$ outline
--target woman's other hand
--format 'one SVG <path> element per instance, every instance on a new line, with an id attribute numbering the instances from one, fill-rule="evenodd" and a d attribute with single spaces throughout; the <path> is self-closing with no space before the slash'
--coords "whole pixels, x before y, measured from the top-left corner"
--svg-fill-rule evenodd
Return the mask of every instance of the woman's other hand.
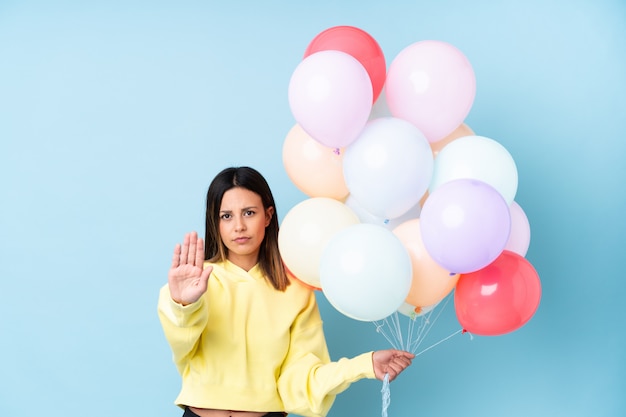
<path id="1" fill-rule="evenodd" d="M 372 357 L 375 375 L 377 379 L 382 380 L 384 379 L 385 374 L 389 374 L 389 381 L 393 381 L 398 375 L 412 363 L 412 359 L 416 356 L 413 354 L 405 351 L 393 349 L 388 349 L 374 352 Z"/>

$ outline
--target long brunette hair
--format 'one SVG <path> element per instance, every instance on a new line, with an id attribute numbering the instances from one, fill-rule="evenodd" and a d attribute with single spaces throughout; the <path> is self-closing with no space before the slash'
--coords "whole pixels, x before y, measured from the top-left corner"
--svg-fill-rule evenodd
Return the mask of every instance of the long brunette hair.
<path id="1" fill-rule="evenodd" d="M 274 212 L 265 231 L 265 236 L 260 247 L 258 264 L 267 279 L 277 290 L 284 291 L 290 283 L 288 278 L 279 252 L 278 241 L 279 224 L 274 199 L 267 181 L 258 171 L 249 167 L 229 167 L 218 173 L 209 186 L 206 199 L 205 248 L 205 258 L 211 262 L 218 262 L 227 259 L 228 250 L 222 241 L 219 230 L 220 210 L 223 196 L 226 191 L 236 187 L 241 187 L 258 194 L 261 198 L 264 210 L 273 206 Z"/>

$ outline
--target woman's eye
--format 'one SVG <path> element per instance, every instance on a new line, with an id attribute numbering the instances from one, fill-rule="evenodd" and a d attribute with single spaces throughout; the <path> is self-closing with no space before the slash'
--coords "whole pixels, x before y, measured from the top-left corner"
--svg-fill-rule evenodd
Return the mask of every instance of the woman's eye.
<path id="1" fill-rule="evenodd" d="M 247 216 L 251 216 L 255 214 L 255 212 L 251 210 L 249 210 L 245 212 L 244 215 Z"/>
<path id="2" fill-rule="evenodd" d="M 226 220 L 230 219 L 231 215 L 229 214 L 222 214 L 220 217 L 221 219 Z"/>

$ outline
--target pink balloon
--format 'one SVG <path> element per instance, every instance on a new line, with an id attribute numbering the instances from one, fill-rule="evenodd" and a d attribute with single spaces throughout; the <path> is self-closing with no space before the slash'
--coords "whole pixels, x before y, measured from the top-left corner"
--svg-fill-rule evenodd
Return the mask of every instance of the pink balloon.
<path id="1" fill-rule="evenodd" d="M 504 249 L 517 253 L 523 257 L 526 255 L 530 242 L 530 227 L 528 219 L 525 213 L 519 204 L 514 201 L 510 204 L 511 224 L 511 233 Z"/>
<path id="2" fill-rule="evenodd" d="M 455 47 L 445 42 L 429 40 L 415 43 L 402 50 L 391 63 L 387 75 L 385 90 L 388 106 L 393 116 L 407 120 L 420 129 L 431 143 L 441 140 L 451 133 L 464 121 L 470 110 L 475 97 L 476 83 L 474 71 L 465 55 Z"/>
<path id="3" fill-rule="evenodd" d="M 290 108 L 298 124 L 314 139 L 325 146 L 333 148 L 345 147 L 356 139 L 367 121 L 371 111 L 373 94 L 371 81 L 365 68 L 357 59 L 344 52 L 332 50 L 327 50 L 314 53 L 303 59 L 292 75 L 289 86 L 288 95 Z"/>
<path id="4" fill-rule="evenodd" d="M 468 273 L 483 268 L 494 260 L 503 250 L 510 234 L 511 220 L 508 205 L 502 196 L 495 188 L 481 181 L 470 179 L 459 179 L 445 183 L 431 193 L 424 203 L 420 217 L 422 238 L 424 246 L 435 262 L 453 273 Z"/>

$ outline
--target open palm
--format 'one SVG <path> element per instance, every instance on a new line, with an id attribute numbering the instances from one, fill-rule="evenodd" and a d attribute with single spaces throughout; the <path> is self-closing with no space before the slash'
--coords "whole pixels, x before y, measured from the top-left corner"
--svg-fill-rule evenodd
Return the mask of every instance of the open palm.
<path id="1" fill-rule="evenodd" d="M 196 232 L 191 232 L 186 234 L 182 245 L 178 243 L 175 247 L 171 267 L 168 274 L 168 283 L 172 299 L 178 303 L 183 305 L 187 305 L 196 302 L 206 290 L 209 276 L 212 270 L 212 267 L 203 268 L 204 260 L 204 241 L 198 237 Z"/>

